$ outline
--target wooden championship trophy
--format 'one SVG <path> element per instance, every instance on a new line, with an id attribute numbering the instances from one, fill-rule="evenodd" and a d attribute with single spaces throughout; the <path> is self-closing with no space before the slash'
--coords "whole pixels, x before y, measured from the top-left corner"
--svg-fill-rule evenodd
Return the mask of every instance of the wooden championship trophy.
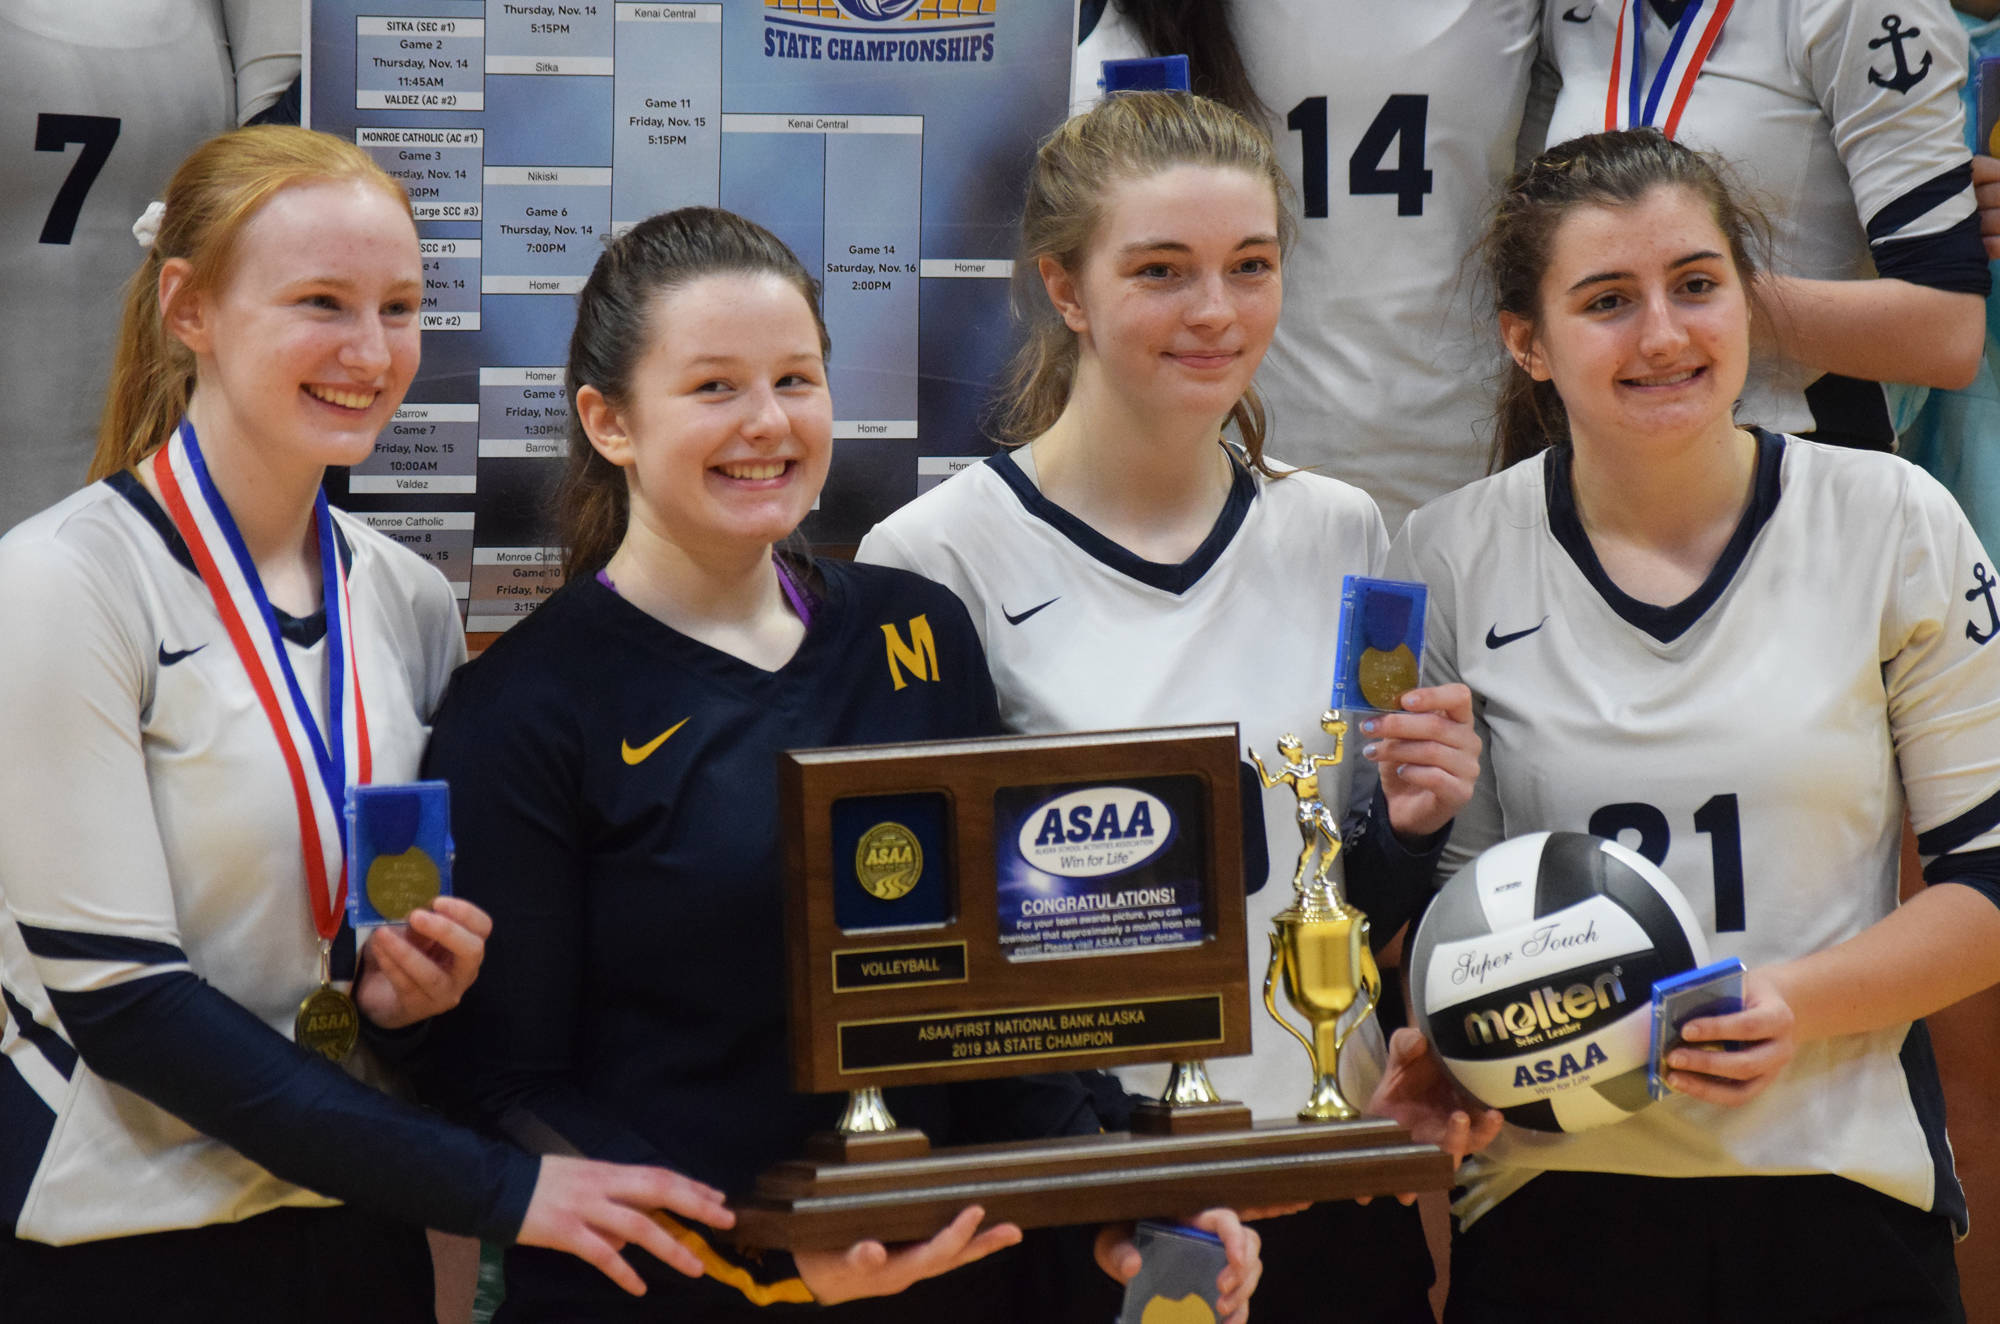
<path id="1" fill-rule="evenodd" d="M 1246 1108 L 1213 1098 L 1199 1059 L 1249 1052 L 1251 1004 L 1246 972 L 1239 744 L 1234 724 L 918 743 L 786 753 L 780 767 L 787 867 L 786 932 L 794 1088 L 851 1096 L 839 1130 L 812 1138 L 807 1156 L 771 1168 L 735 1206 L 740 1244 L 798 1250 L 929 1238 L 969 1203 L 1024 1227 L 1189 1215 L 1215 1205 L 1254 1207 L 1448 1187 L 1452 1161 L 1389 1120 L 1251 1122 Z M 1133 1132 L 933 1149 L 923 1133 L 895 1126 L 881 1100 L 881 1087 L 1161 1061 L 1179 1063 L 1165 1099 L 1140 1111 Z"/>

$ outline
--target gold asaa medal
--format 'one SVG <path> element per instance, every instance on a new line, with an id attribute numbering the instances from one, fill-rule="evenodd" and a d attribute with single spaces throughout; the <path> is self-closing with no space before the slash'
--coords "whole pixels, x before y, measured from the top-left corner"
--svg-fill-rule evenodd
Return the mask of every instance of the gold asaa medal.
<path id="1" fill-rule="evenodd" d="M 1363 649 L 1358 660 L 1359 683 L 1364 699 L 1377 710 L 1392 711 L 1397 709 L 1401 695 L 1418 684 L 1418 666 L 1414 655 L 1407 644 L 1400 644 L 1392 650 Z"/>
<path id="2" fill-rule="evenodd" d="M 354 1048 L 359 1033 L 359 1013 L 351 997 L 332 986 L 330 970 L 331 940 L 321 939 L 319 945 L 319 986 L 302 999 L 294 1024 L 294 1041 L 336 1063 L 344 1061 Z"/>
<path id="3" fill-rule="evenodd" d="M 358 1011 L 351 997 L 328 984 L 317 988 L 302 1001 L 295 1019 L 294 1031 L 295 1041 L 334 1062 L 344 1061 L 354 1048 L 359 1032 Z"/>
<path id="4" fill-rule="evenodd" d="M 393 922 L 404 922 L 413 910 L 431 904 L 441 893 L 441 875 L 437 864 L 423 848 L 413 846 L 397 855 L 376 855 L 367 870 L 364 883 L 369 904 L 383 919 Z"/>
<path id="5" fill-rule="evenodd" d="M 923 860 L 922 849 L 914 833 L 904 826 L 894 822 L 882 822 L 871 828 L 861 836 L 855 855 L 855 872 L 860 886 L 871 895 L 883 901 L 894 901 L 912 890 L 921 876 Z"/>

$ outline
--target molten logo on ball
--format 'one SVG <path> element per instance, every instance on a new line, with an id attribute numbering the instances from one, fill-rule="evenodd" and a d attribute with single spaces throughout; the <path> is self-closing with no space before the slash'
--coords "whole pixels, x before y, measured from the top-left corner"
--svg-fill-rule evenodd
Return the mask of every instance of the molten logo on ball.
<path id="1" fill-rule="evenodd" d="M 1532 990 L 1527 1000 L 1513 1001 L 1498 1009 L 1469 1012 L 1463 1020 L 1467 1039 L 1475 1044 L 1490 1045 L 1505 1042 L 1511 1047 L 1578 1033 L 1588 1027 L 1588 1017 L 1621 1006 L 1626 998 L 1618 974 L 1605 971 L 1593 983 L 1575 982 L 1560 993 L 1551 985 Z"/>
<path id="2" fill-rule="evenodd" d="M 1646 1084 L 1652 982 L 1707 962 L 1706 942 L 1693 912 L 1667 877 L 1641 856 L 1615 843 L 1581 833 L 1537 833 L 1496 845 L 1458 872 L 1435 897 L 1413 941 L 1410 967 L 1417 1022 L 1459 1083 L 1515 1125 L 1550 1131 L 1575 1131 L 1620 1120 L 1652 1102 Z"/>

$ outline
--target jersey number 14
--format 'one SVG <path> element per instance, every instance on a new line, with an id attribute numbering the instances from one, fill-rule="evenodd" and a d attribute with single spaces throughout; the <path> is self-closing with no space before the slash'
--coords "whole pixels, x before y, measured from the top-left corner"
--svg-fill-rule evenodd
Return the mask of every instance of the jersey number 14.
<path id="1" fill-rule="evenodd" d="M 1395 195 L 1398 216 L 1421 216 L 1426 195 L 1433 191 L 1433 174 L 1425 165 L 1428 96 L 1421 94 L 1390 94 L 1348 160 L 1348 190 L 1351 195 Z M 1302 190 L 1306 218 L 1328 217 L 1330 159 L 1328 98 L 1322 95 L 1305 98 L 1287 113 L 1287 128 L 1302 135 Z M 1392 144 L 1396 146 L 1394 167 L 1386 165 Z"/>

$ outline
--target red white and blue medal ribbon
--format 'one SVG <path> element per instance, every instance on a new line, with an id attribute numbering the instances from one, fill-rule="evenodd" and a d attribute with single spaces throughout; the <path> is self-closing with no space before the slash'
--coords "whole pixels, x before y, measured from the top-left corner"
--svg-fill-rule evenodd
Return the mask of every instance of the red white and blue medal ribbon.
<path id="1" fill-rule="evenodd" d="M 1735 0 L 1691 0 L 1676 23 L 1661 62 L 1650 81 L 1645 76 L 1645 0 L 1622 0 L 1616 31 L 1605 105 L 1604 128 L 1608 131 L 1656 125 L 1666 137 L 1674 138 L 1678 124 L 1702 69 L 1732 8 Z"/>
<path id="2" fill-rule="evenodd" d="M 345 908 L 347 886 L 342 827 L 347 785 L 370 782 L 372 770 L 364 703 L 359 685 L 346 573 L 340 563 L 325 493 L 315 496 L 314 519 L 322 572 L 328 685 L 325 727 L 318 722 L 290 663 L 274 610 L 235 522 L 211 478 L 192 425 L 184 420 L 174 436 L 153 455 L 152 473 L 172 521 L 187 546 L 277 740 L 294 794 L 307 890 L 324 963 Z"/>

